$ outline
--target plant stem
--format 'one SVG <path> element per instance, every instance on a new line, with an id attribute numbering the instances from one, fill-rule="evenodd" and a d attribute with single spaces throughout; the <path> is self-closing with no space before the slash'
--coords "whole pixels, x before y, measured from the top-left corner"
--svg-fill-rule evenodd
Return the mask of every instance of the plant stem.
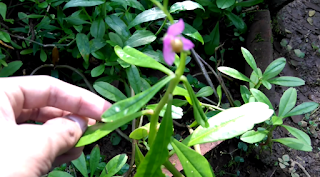
<path id="1" fill-rule="evenodd" d="M 159 2 L 155 0 L 150 0 L 157 6 L 165 13 L 171 24 L 174 24 L 174 20 L 173 18 L 167 9 L 168 4 L 168 0 L 164 0 L 164 6 Z"/>
<path id="2" fill-rule="evenodd" d="M 183 177 L 185 176 L 181 174 L 168 159 L 163 165 L 171 172 L 174 177 Z"/>
<path id="3" fill-rule="evenodd" d="M 82 8 L 83 10 L 90 21 L 92 23 L 93 22 L 90 16 L 87 12 L 83 6 Z"/>
<path id="4" fill-rule="evenodd" d="M 185 52 L 181 52 L 180 57 L 180 63 L 175 73 L 175 77 L 171 80 L 167 90 L 165 94 L 159 103 L 154 111 L 154 113 L 151 117 L 150 124 L 150 131 L 148 141 L 149 139 L 149 146 L 151 147 L 153 143 L 156 136 L 157 127 L 158 117 L 159 119 L 159 114 L 162 109 L 167 102 L 169 97 L 169 94 L 172 94 L 173 91 L 177 85 L 180 81 L 180 77 L 183 75 L 185 67 L 185 63 L 187 55 Z"/>
<path id="5" fill-rule="evenodd" d="M 202 106 L 203 104 L 203 106 L 212 108 L 222 111 L 224 111 L 224 109 L 220 108 L 220 107 L 208 104 L 204 103 L 201 103 Z"/>
<path id="6" fill-rule="evenodd" d="M 164 27 L 167 20 L 167 18 L 165 18 L 162 24 L 158 30 L 155 35 L 156 36 L 161 32 Z"/>

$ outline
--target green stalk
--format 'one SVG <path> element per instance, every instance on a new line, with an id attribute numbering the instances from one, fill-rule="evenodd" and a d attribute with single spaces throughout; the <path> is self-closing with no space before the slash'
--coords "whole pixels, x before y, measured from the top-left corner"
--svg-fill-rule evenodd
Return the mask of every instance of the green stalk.
<path id="1" fill-rule="evenodd" d="M 82 9 L 85 13 L 86 15 L 89 19 L 91 23 L 93 22 L 90 16 L 87 12 L 83 6 Z"/>
<path id="2" fill-rule="evenodd" d="M 155 35 L 156 36 L 161 32 L 164 27 L 167 20 L 167 18 L 165 18 L 161 26 L 158 30 Z"/>
<path id="3" fill-rule="evenodd" d="M 168 0 L 164 0 L 164 6 L 159 2 L 155 0 L 150 0 L 157 6 L 165 13 L 171 24 L 174 24 L 174 20 L 173 18 L 167 9 L 168 4 Z"/>
<path id="4" fill-rule="evenodd" d="M 154 113 L 151 117 L 150 124 L 150 131 L 148 140 L 149 142 L 149 146 L 151 147 L 153 143 L 156 136 L 157 130 L 157 125 L 160 111 L 161 111 L 164 106 L 167 103 L 169 96 L 170 93 L 171 95 L 177 85 L 180 81 L 180 79 L 184 72 L 185 67 L 185 63 L 187 55 L 185 52 L 181 52 L 180 57 L 180 63 L 175 73 L 175 77 L 171 80 L 167 90 L 165 94 L 157 106 L 154 111 Z"/>
<path id="5" fill-rule="evenodd" d="M 183 177 L 185 176 L 181 174 L 168 159 L 163 165 L 167 168 L 166 169 L 170 171 L 174 177 Z"/>

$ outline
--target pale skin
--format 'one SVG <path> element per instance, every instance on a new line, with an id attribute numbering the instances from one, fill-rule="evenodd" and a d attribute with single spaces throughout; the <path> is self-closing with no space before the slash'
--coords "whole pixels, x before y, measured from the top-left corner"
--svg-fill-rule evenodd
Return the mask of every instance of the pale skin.
<path id="1" fill-rule="evenodd" d="M 101 120 L 101 114 L 112 105 L 108 102 L 89 91 L 48 76 L 25 76 L 23 77 L 0 78 L 0 160 L 1 176 L 28 177 L 37 177 L 47 173 L 54 165 L 58 165 L 70 161 L 79 157 L 83 148 L 73 148 L 85 130 L 88 124 L 94 124 L 96 120 Z M 25 124 L 29 120 L 45 123 L 43 125 Z"/>

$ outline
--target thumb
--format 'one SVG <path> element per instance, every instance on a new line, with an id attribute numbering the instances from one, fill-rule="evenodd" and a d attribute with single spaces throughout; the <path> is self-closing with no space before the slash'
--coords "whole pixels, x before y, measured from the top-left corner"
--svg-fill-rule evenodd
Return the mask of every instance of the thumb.
<path id="1" fill-rule="evenodd" d="M 65 153 L 75 146 L 75 145 L 82 135 L 86 129 L 87 128 L 88 120 L 87 118 L 76 115 L 71 114 L 66 116 L 62 118 L 59 118 L 51 119 L 44 124 L 43 124 L 42 128 L 46 129 L 47 137 L 48 137 L 50 142 L 47 144 L 51 146 L 49 149 L 51 149 L 51 152 L 54 157 L 54 158 L 60 155 Z"/>

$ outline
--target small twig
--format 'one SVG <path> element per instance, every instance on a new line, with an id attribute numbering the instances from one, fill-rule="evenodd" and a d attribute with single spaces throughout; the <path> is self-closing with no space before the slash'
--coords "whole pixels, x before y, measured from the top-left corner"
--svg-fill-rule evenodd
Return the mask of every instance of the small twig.
<path id="1" fill-rule="evenodd" d="M 306 175 L 308 177 L 312 177 L 310 175 L 301 164 L 296 161 L 295 161 L 291 159 L 290 158 L 291 164 L 291 166 L 294 167 L 296 163 L 298 165 Z"/>
<path id="2" fill-rule="evenodd" d="M 179 127 L 185 128 L 186 126 L 181 124 L 174 120 L 173 119 L 173 124 L 174 124 Z"/>
<path id="3" fill-rule="evenodd" d="M 194 150 L 200 154 L 201 154 L 201 151 L 200 144 L 196 144 L 195 146 L 194 144 Z M 191 136 L 192 132 L 193 134 L 193 130 L 188 124 L 187 127 Z"/>
<path id="4" fill-rule="evenodd" d="M 276 170 L 277 169 L 275 169 L 270 176 L 271 177 L 272 177 Z"/>
<path id="5" fill-rule="evenodd" d="M 205 97 L 200 97 L 207 101 L 211 103 L 212 104 L 217 105 L 217 103 Z"/>
<path id="6" fill-rule="evenodd" d="M 225 110 L 221 108 L 213 105 L 202 103 L 200 104 L 206 107 L 212 108 L 218 110 L 223 111 Z"/>

